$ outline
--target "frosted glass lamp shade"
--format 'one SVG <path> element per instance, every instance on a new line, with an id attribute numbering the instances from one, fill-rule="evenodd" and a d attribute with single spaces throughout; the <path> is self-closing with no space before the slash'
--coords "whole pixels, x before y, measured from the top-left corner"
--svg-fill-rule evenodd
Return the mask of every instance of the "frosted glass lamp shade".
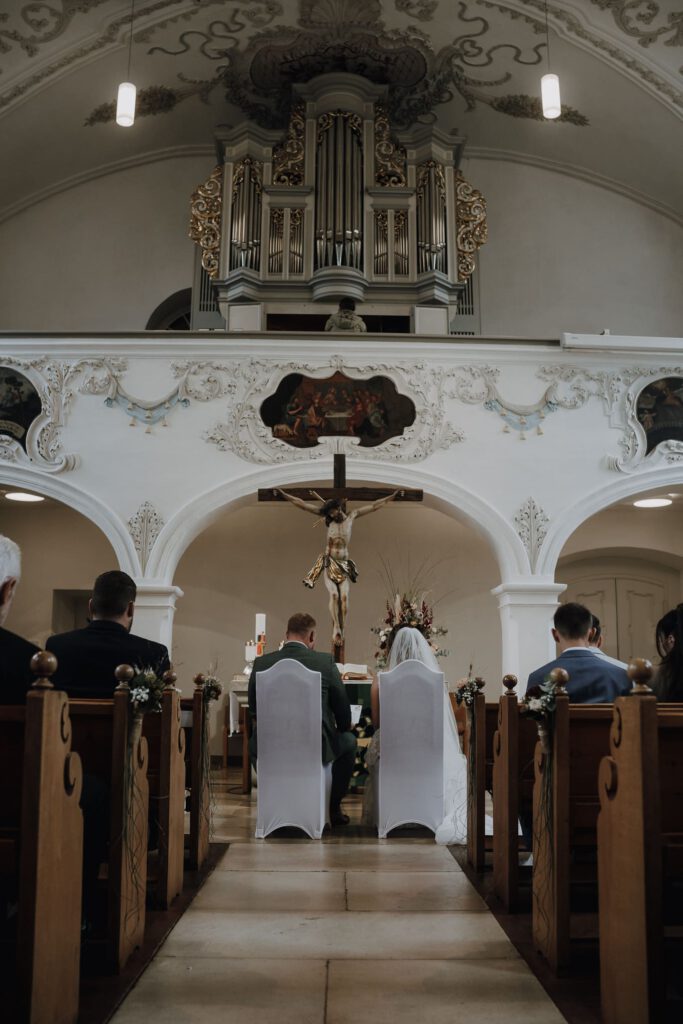
<path id="1" fill-rule="evenodd" d="M 118 92 L 116 114 L 116 122 L 119 126 L 128 127 L 133 125 L 135 117 L 136 93 L 136 86 L 129 82 L 124 82 L 119 85 Z"/>
<path id="2" fill-rule="evenodd" d="M 560 117 L 561 113 L 561 105 L 559 79 L 557 75 L 553 74 L 545 74 L 541 80 L 541 88 L 543 116 L 547 119 L 554 119 Z"/>

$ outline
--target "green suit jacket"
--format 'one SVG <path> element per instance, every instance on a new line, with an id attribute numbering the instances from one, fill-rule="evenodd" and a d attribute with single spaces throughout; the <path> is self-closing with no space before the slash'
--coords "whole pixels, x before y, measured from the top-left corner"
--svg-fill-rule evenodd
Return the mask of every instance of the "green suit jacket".
<path id="1" fill-rule="evenodd" d="M 351 713 L 349 699 L 332 655 L 312 650 L 301 643 L 293 642 L 286 642 L 280 651 L 265 654 L 255 659 L 248 685 L 249 709 L 253 719 L 257 714 L 256 701 L 256 674 L 269 668 L 281 660 L 289 658 L 299 661 L 309 670 L 320 672 L 321 680 L 323 764 L 335 760 L 339 753 L 338 734 L 347 731 L 351 728 Z M 250 745 L 252 754 L 256 756 L 256 729 L 254 728 Z"/>

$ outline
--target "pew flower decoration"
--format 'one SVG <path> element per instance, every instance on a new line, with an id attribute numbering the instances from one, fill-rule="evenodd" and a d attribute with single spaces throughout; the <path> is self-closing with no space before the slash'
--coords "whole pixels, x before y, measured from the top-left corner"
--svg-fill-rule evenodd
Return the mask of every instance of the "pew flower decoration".
<path id="1" fill-rule="evenodd" d="M 203 688 L 204 696 L 207 701 L 217 701 L 223 692 L 223 684 L 214 674 L 210 673 L 203 677 Z"/>
<path id="2" fill-rule="evenodd" d="M 460 706 L 464 704 L 466 708 L 471 708 L 477 695 L 484 686 L 484 681 L 479 677 L 471 677 L 471 668 L 467 678 L 459 681 L 455 690 L 456 703 Z"/>
<path id="3" fill-rule="evenodd" d="M 446 635 L 448 630 L 443 627 L 434 625 L 433 609 L 426 602 L 424 593 L 421 597 L 395 593 L 393 601 L 387 601 L 385 617 L 381 626 L 371 627 L 371 631 L 378 637 L 378 649 L 375 653 L 375 663 L 378 670 L 385 668 L 388 662 L 390 649 L 395 635 L 401 627 L 408 626 L 418 629 L 429 643 L 436 657 L 446 656 L 449 652 L 433 642 L 433 638 Z"/>
<path id="4" fill-rule="evenodd" d="M 556 707 L 556 686 L 552 681 L 548 680 L 543 683 L 528 690 L 520 702 L 520 712 L 543 724 L 554 714 Z"/>
<path id="5" fill-rule="evenodd" d="M 129 684 L 130 693 L 129 698 L 131 709 L 134 713 L 161 712 L 162 704 L 162 697 L 165 686 L 164 678 L 159 678 L 152 668 L 139 669 L 135 668 L 135 674 Z"/>

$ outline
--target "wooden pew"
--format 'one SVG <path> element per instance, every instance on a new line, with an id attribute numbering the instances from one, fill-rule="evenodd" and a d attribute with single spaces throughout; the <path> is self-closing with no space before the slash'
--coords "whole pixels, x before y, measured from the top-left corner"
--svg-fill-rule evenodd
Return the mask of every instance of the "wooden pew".
<path id="1" fill-rule="evenodd" d="M 161 713 L 148 713 L 144 715 L 142 732 L 148 743 L 148 762 L 147 775 L 152 812 L 157 819 L 159 833 L 158 860 L 153 884 L 154 900 L 157 906 L 166 909 L 183 888 L 184 856 L 185 760 L 185 733 L 181 723 L 180 695 L 175 686 L 177 676 L 170 670 L 164 674 L 165 687 L 163 692 Z M 129 680 L 133 678 L 134 670 L 129 667 Z"/>
<path id="2" fill-rule="evenodd" d="M 467 855 L 468 863 L 477 871 L 482 871 L 485 866 L 485 794 L 492 786 L 493 748 L 493 738 L 497 722 L 498 704 L 486 703 L 483 691 L 484 684 L 483 680 L 476 679 L 480 689 L 474 699 L 473 705 L 467 709 L 467 722 L 465 734 L 465 750 L 467 758 L 468 786 L 468 816 Z"/>
<path id="3" fill-rule="evenodd" d="M 79 805 L 82 781 L 81 763 L 78 754 L 72 752 L 67 695 L 54 689 L 48 677 L 57 669 L 56 657 L 47 652 L 38 652 L 31 661 L 31 668 L 40 676 L 27 695 L 26 706 L 0 706 L 0 872 L 19 878 L 16 973 L 19 987 L 18 1019 L 27 1024 L 75 1024 L 78 1014 L 81 914 L 83 819 Z M 8 1020 L 8 993 L 4 992 L 4 1019 Z"/>
<path id="4" fill-rule="evenodd" d="M 110 825 L 109 829 L 107 955 L 109 965 L 116 971 L 121 970 L 136 947 L 142 945 L 145 923 L 145 903 L 147 872 L 148 789 L 147 774 L 147 740 L 141 735 L 142 718 L 134 719 L 129 710 L 129 691 L 126 671 L 120 676 L 117 668 L 118 685 L 111 700 L 70 700 L 69 707 L 72 725 L 72 746 L 80 755 L 84 771 L 102 779 L 110 789 Z"/>
<path id="5" fill-rule="evenodd" d="M 493 859 L 493 886 L 495 894 L 509 913 L 519 908 L 519 840 L 518 827 L 520 811 L 524 806 L 531 807 L 534 775 L 534 757 L 537 738 L 536 723 L 520 713 L 515 689 L 517 682 L 516 676 L 506 675 L 503 680 L 505 691 L 500 700 L 498 712 L 498 726 L 493 739 Z"/>
<path id="6" fill-rule="evenodd" d="M 683 878 L 683 706 L 659 704 L 647 685 L 652 673 L 650 664 L 638 661 L 628 669 L 635 682 L 633 694 L 615 701 L 609 753 L 601 762 L 599 778 L 598 861 L 599 883 L 601 996 L 603 1024 L 647 1024 L 664 1019 L 665 974 L 663 908 L 663 893 L 671 880 Z"/>
<path id="7" fill-rule="evenodd" d="M 532 931 L 535 948 L 543 955 L 555 972 L 567 966 L 570 958 L 571 888 L 577 874 L 571 863 L 570 850 L 596 848 L 597 840 L 596 828 L 599 805 L 597 777 L 600 761 L 608 751 L 613 704 L 570 704 L 564 685 L 569 678 L 563 669 L 555 669 L 550 677 L 556 685 L 556 707 L 552 734 L 546 739 L 540 739 L 535 749 L 535 777 L 533 795 Z M 589 870 L 583 881 L 597 881 L 596 872 Z"/>
<path id="8" fill-rule="evenodd" d="M 192 726 L 187 730 L 190 734 L 186 741 L 186 788 L 190 790 L 190 828 L 188 866 L 195 871 L 201 869 L 208 853 L 210 834 L 210 756 L 208 748 L 208 736 L 207 719 L 209 702 L 205 700 L 203 687 L 205 677 L 200 674 L 194 677 L 195 688 L 192 699 L 181 699 L 181 708 L 192 713 Z"/>

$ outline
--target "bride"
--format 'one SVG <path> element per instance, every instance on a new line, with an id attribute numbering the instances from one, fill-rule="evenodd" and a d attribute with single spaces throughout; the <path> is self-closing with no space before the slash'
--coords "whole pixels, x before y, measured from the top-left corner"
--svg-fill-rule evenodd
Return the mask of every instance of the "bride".
<path id="1" fill-rule="evenodd" d="M 467 839 L 467 770 L 466 759 L 461 750 L 457 727 L 447 689 L 444 682 L 444 734 L 443 757 L 444 797 L 443 818 L 434 835 L 438 844 L 465 844 Z M 394 635 L 390 650 L 387 671 L 408 660 L 417 660 L 432 671 L 441 672 L 434 652 L 420 629 L 402 624 Z M 375 779 L 380 755 L 379 712 L 379 681 L 374 677 L 371 693 L 372 717 L 376 730 L 366 754 L 365 763 L 369 775 L 364 794 L 362 824 L 376 825 L 376 809 L 374 805 Z"/>

